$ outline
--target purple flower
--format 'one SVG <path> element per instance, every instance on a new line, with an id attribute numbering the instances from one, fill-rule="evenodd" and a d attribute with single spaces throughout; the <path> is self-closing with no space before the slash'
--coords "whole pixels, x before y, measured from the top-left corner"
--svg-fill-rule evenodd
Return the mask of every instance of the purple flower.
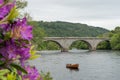
<path id="1" fill-rule="evenodd" d="M 30 67 L 29 65 L 26 67 L 25 68 L 28 73 L 28 74 L 23 76 L 22 78 L 24 78 L 21 80 L 41 80 L 40 77 L 40 75 L 38 71 L 35 67 Z"/>
<path id="2" fill-rule="evenodd" d="M 0 0 L 0 4 L 3 4 L 4 0 Z"/>
<path id="3" fill-rule="evenodd" d="M 27 24 L 26 18 L 23 18 L 21 21 L 20 19 L 15 23 L 14 24 L 12 30 L 11 35 L 13 39 L 23 39 L 28 40 L 32 39 L 32 27 L 28 25 Z"/>
<path id="4" fill-rule="evenodd" d="M 3 57 L 4 56 L 5 59 L 10 60 L 19 59 L 21 63 L 22 61 L 23 65 L 25 60 L 26 61 L 28 58 L 29 60 L 30 55 L 29 50 L 30 52 L 30 48 L 29 48 L 24 45 L 23 47 L 22 42 L 19 46 L 16 42 L 17 41 L 11 40 L 4 42 L 4 44 L 0 49 L 0 55 L 1 53 Z"/>
<path id="5" fill-rule="evenodd" d="M 19 49 L 19 55 L 22 57 L 20 58 L 25 60 L 29 59 L 30 55 L 29 50 L 30 52 L 30 48 L 23 48 Z"/>
<path id="6" fill-rule="evenodd" d="M 0 52 L 5 59 L 10 60 L 11 60 L 17 57 L 17 53 L 16 52 L 17 48 L 15 44 L 11 41 L 6 41 L 8 42 L 5 42 L 3 47 L 1 49 L 0 47 Z"/>
<path id="7" fill-rule="evenodd" d="M 14 3 L 10 3 L 5 5 L 1 8 L 0 9 L 0 20 L 1 20 L 6 17 L 14 6 Z M 2 4 L 2 1 L 1 2 Z"/>
<path id="8" fill-rule="evenodd" d="M 0 43 L 4 42 L 2 41 L 4 40 L 0 39 Z"/>
<path id="9" fill-rule="evenodd" d="M 19 48 L 17 52 L 19 54 L 20 58 L 19 58 L 21 66 L 25 67 L 23 66 L 25 66 L 25 61 L 30 58 L 30 48 L 26 48 L 22 47 L 24 48 Z"/>
<path id="10" fill-rule="evenodd" d="M 0 24 L 0 30 L 1 28 L 4 35 L 6 32 L 11 30 L 11 26 L 10 28 L 11 24 Z"/>

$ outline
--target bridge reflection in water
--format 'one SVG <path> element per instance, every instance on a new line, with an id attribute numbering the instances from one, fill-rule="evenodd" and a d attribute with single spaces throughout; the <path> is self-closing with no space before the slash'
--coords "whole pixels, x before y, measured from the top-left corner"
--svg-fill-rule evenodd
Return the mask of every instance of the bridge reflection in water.
<path id="1" fill-rule="evenodd" d="M 96 50 L 98 44 L 103 41 L 110 41 L 110 39 L 109 38 L 105 38 L 91 37 L 46 37 L 45 36 L 44 41 L 51 41 L 56 43 L 60 46 L 61 50 L 61 52 L 68 52 L 69 48 L 73 42 L 80 40 L 86 43 L 87 43 L 88 47 L 89 45 L 89 50 L 93 51 Z"/>

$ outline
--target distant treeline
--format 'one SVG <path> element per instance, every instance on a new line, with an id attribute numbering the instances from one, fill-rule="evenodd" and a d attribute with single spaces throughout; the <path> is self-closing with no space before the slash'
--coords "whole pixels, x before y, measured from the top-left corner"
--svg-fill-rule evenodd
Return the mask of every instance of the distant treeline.
<path id="1" fill-rule="evenodd" d="M 116 29 L 112 31 L 109 31 L 105 29 L 98 27 L 89 26 L 85 24 L 76 23 L 62 22 L 59 21 L 55 22 L 50 22 L 36 21 L 32 21 L 28 23 L 34 26 L 33 29 L 34 38 L 33 41 L 34 44 L 37 45 L 37 49 L 40 50 L 44 50 L 48 49 L 46 50 L 60 49 L 58 45 L 56 43 L 52 42 L 43 42 L 42 38 L 45 37 L 73 37 L 71 36 L 78 37 L 107 37 L 111 38 L 111 42 L 107 42 L 105 41 L 100 43 L 97 48 L 100 49 L 118 49 L 118 48 L 120 45 L 114 48 L 115 44 L 113 44 L 117 41 L 114 40 L 116 36 L 119 38 L 120 30 L 120 28 L 118 27 L 114 28 Z M 71 45 L 70 49 L 74 48 L 81 49 L 88 49 L 88 45 L 85 43 L 81 41 L 77 41 L 75 42 Z M 120 42 L 120 39 L 116 39 L 119 40 Z"/>
<path id="2" fill-rule="evenodd" d="M 45 31 L 47 35 L 47 36 L 54 37 L 73 37 L 71 36 L 76 37 L 76 36 L 79 37 L 95 37 L 99 35 L 104 33 L 109 32 L 109 31 L 103 28 L 91 26 L 86 25 L 88 24 L 74 23 L 64 22 L 58 21 L 54 22 L 50 22 L 36 21 L 32 21 L 32 24 L 37 26 L 38 27 L 43 28 Z"/>

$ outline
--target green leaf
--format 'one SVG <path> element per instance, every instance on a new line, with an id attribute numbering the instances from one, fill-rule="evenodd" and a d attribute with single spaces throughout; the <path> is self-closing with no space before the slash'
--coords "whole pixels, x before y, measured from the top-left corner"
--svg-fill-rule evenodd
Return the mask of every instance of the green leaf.
<path id="1" fill-rule="evenodd" d="M 0 34 L 0 38 L 3 39 L 3 36 L 1 32 Z"/>
<path id="2" fill-rule="evenodd" d="M 5 35 L 4 40 L 6 40 L 10 39 L 10 37 L 11 33 L 9 32 L 8 31 Z"/>
<path id="3" fill-rule="evenodd" d="M 0 53 L 0 58 L 4 58 L 3 57 Z"/>
<path id="4" fill-rule="evenodd" d="M 34 55 L 30 57 L 30 61 L 31 60 L 35 59 L 41 56 L 39 55 Z"/>
<path id="5" fill-rule="evenodd" d="M 22 77 L 18 75 L 17 76 L 17 80 L 22 80 Z"/>
<path id="6" fill-rule="evenodd" d="M 10 21 L 17 17 L 19 14 L 15 6 L 14 9 L 13 7 L 9 14 L 7 18 L 9 21 Z"/>
<path id="7" fill-rule="evenodd" d="M 10 72 L 12 73 L 7 74 L 7 80 L 16 80 L 16 74 L 13 73 L 15 72 Z"/>
<path id="8" fill-rule="evenodd" d="M 27 71 L 20 66 L 20 65 L 13 63 L 10 64 L 10 65 L 18 70 L 22 71 L 23 73 L 27 74 Z"/>
<path id="9" fill-rule="evenodd" d="M 22 80 L 21 75 L 19 75 L 16 68 L 12 67 L 10 70 L 10 72 L 11 73 L 7 74 L 7 80 Z"/>
<path id="10" fill-rule="evenodd" d="M 0 80 L 6 80 L 8 79 L 4 76 L 0 76 Z"/>
<path id="11" fill-rule="evenodd" d="M 0 66 L 4 65 L 6 63 L 0 60 Z"/>
<path id="12" fill-rule="evenodd" d="M 9 70 L 7 69 L 2 69 L 4 70 L 0 70 L 0 76 L 2 76 L 9 72 Z"/>
<path id="13" fill-rule="evenodd" d="M 31 46 L 30 52 L 30 56 L 31 55 L 29 59 L 32 60 L 37 58 L 41 56 L 40 55 L 36 55 L 36 51 L 34 50 L 34 46 Z"/>

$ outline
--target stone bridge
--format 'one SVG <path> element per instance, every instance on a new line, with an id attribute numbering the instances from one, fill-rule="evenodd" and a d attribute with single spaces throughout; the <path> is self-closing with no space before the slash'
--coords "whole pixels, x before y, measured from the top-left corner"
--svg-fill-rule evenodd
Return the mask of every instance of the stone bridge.
<path id="1" fill-rule="evenodd" d="M 105 38 L 91 37 L 46 37 L 45 36 L 44 41 L 51 41 L 56 43 L 61 47 L 61 51 L 64 52 L 68 52 L 69 48 L 73 42 L 78 41 L 79 41 L 79 40 L 84 42 L 87 43 L 88 47 L 89 45 L 89 50 L 93 50 L 92 51 L 96 50 L 98 44 L 103 41 L 109 41 L 109 38 Z"/>

